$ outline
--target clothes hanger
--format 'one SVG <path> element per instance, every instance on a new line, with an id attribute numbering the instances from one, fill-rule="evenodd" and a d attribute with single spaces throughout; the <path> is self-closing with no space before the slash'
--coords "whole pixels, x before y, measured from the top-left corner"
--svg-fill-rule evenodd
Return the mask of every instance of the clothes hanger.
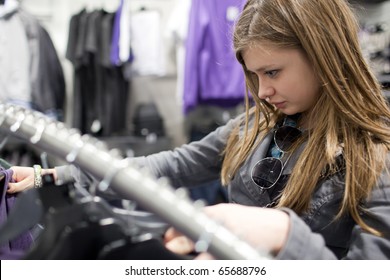
<path id="1" fill-rule="evenodd" d="M 115 240 L 125 240 L 128 236 L 123 227 L 111 214 L 108 208 L 105 208 L 101 200 L 96 200 L 85 201 L 59 210 L 51 213 L 47 213 L 43 222 L 45 228 L 34 245 L 24 258 L 27 259 L 95 259 L 98 252 L 106 243 Z"/>
<path id="2" fill-rule="evenodd" d="M 158 217 L 149 212 L 136 210 L 135 209 L 129 210 L 118 208 L 113 208 L 114 212 L 125 217 L 131 221 L 131 224 L 135 224 L 138 230 L 138 233 L 133 235 L 130 242 L 124 242 L 124 240 L 116 240 L 105 245 L 100 251 L 96 259 L 125 260 L 184 260 L 193 259 L 194 255 L 181 255 L 174 253 L 167 249 L 165 247 L 163 243 L 163 235 L 168 227 L 169 226 Z"/>
<path id="3" fill-rule="evenodd" d="M 44 229 L 38 238 L 37 241 L 26 255 L 24 259 L 94 259 L 102 246 L 109 242 L 122 239 L 128 239 L 132 230 L 124 220 L 114 214 L 110 206 L 101 198 L 97 196 L 93 197 L 86 190 L 67 185 L 67 186 L 48 185 L 40 194 L 44 211 L 44 216 L 42 222 Z"/>
<path id="4" fill-rule="evenodd" d="M 147 220 L 147 216 L 138 213 L 138 218 L 135 213 L 118 208 L 114 208 L 99 197 L 86 196 L 84 192 L 79 203 L 57 209 L 50 208 L 43 221 L 44 229 L 36 243 L 23 259 L 186 259 L 188 258 L 173 253 L 166 249 L 162 242 L 162 234 L 167 225 L 162 223 L 156 218 L 152 222 Z M 57 186 L 50 189 L 59 189 Z"/>

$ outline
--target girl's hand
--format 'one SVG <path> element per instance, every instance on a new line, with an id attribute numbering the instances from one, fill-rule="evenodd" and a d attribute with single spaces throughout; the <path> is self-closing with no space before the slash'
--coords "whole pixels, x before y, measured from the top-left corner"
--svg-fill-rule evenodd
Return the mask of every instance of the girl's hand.
<path id="1" fill-rule="evenodd" d="M 23 191 L 34 187 L 34 169 L 31 167 L 14 166 L 10 168 L 13 170 L 13 175 L 12 177 L 15 182 L 16 183 L 9 183 L 7 193 L 15 193 Z"/>
<path id="2" fill-rule="evenodd" d="M 289 218 L 288 214 L 280 210 L 256 207 L 252 207 L 236 204 L 218 204 L 213 206 L 205 207 L 204 210 L 207 215 L 221 224 L 254 247 L 276 255 L 283 247 L 287 239 L 289 228 Z M 188 254 L 194 250 L 194 243 L 189 239 L 174 229 L 170 228 L 165 235 L 165 246 L 172 251 L 179 254 Z M 198 258 L 210 258 L 207 255 L 201 254 Z"/>

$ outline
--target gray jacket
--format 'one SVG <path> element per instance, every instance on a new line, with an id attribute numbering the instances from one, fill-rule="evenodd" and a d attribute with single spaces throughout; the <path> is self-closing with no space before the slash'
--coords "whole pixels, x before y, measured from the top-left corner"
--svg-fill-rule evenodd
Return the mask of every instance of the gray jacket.
<path id="1" fill-rule="evenodd" d="M 334 222 L 344 191 L 344 177 L 342 173 L 338 173 L 319 182 L 311 202 L 310 210 L 299 216 L 290 209 L 282 209 L 290 215 L 291 224 L 287 242 L 276 258 L 281 259 L 390 259 L 390 175 L 384 172 L 377 186 L 367 201 L 363 202 L 372 215 L 362 215 L 365 222 L 384 233 L 384 237 L 377 237 L 364 231 L 348 216 Z M 222 160 L 221 153 L 226 143 L 228 137 L 237 119 L 231 121 L 226 125 L 219 128 L 201 140 L 175 149 L 144 157 L 134 158 L 139 166 L 146 166 L 157 177 L 167 176 L 174 187 L 191 186 L 219 178 Z M 272 194 L 266 191 L 261 191 L 252 181 L 250 176 L 252 168 L 256 162 L 265 157 L 273 136 L 269 133 L 253 152 L 240 169 L 228 187 L 229 199 L 232 203 L 237 203 L 250 206 L 266 207 L 272 201 Z M 291 156 L 284 169 L 283 175 L 287 175 L 291 172 L 302 147 Z"/>

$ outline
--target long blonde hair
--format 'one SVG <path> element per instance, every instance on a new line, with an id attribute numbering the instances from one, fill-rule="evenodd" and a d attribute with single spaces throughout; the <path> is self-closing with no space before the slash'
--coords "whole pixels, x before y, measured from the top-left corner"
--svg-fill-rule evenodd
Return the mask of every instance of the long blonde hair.
<path id="1" fill-rule="evenodd" d="M 234 45 L 237 58 L 243 66 L 246 78 L 247 92 L 251 94 L 254 105 L 246 98 L 246 109 L 245 132 L 240 138 L 238 126 L 230 137 L 225 150 L 221 178 L 224 185 L 228 184 L 248 156 L 261 135 L 268 131 L 281 116 L 270 104 L 258 98 L 258 83 L 247 71 L 242 56 L 242 51 L 257 43 L 270 43 L 277 47 L 286 48 L 298 48 L 305 53 L 321 83 L 321 93 L 318 101 L 307 118 L 316 120 L 315 125 L 310 131 L 307 144 L 298 161 L 281 196 L 278 206 L 288 207 L 300 213 L 308 209 L 311 198 L 322 171 L 326 168 L 336 170 L 335 154 L 342 144 L 345 163 L 345 192 L 338 218 L 347 213 L 364 229 L 376 234 L 381 234 L 365 224 L 359 214 L 361 207 L 360 202 L 368 196 L 375 185 L 381 172 L 384 168 L 390 141 L 390 111 L 379 84 L 362 55 L 358 38 L 358 24 L 352 9 L 345 0 L 248 0 L 236 24 L 234 35 Z M 248 124 L 251 117 L 254 121 L 253 127 Z"/>

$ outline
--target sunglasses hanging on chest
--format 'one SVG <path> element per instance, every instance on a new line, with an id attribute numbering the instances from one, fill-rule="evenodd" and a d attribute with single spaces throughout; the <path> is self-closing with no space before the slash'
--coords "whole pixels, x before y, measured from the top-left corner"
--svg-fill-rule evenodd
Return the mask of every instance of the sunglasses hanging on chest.
<path id="1" fill-rule="evenodd" d="M 289 161 L 289 157 L 284 164 L 282 159 L 295 142 L 302 134 L 301 130 L 297 129 L 295 121 L 285 118 L 283 125 L 278 128 L 274 131 L 273 139 L 273 143 L 270 152 L 270 156 L 267 157 L 257 162 L 252 169 L 251 174 L 252 181 L 261 189 L 269 189 L 273 187 L 277 183 L 281 176 L 283 172 L 285 164 Z"/>

